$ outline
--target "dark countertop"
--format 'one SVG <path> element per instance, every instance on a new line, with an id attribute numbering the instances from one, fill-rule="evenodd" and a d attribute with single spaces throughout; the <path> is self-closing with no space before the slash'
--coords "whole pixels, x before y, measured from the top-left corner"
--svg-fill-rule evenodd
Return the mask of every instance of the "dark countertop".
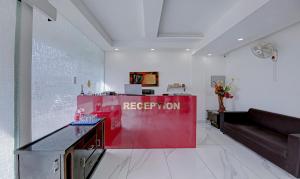
<path id="1" fill-rule="evenodd" d="M 37 140 L 20 148 L 16 150 L 16 153 L 19 153 L 28 151 L 45 152 L 49 151 L 54 152 L 52 151 L 62 152 L 66 151 L 69 147 L 73 146 L 79 139 L 93 129 L 96 125 L 89 125 L 83 126 L 85 125 L 77 126 L 68 125 L 58 130 L 47 136 Z"/>

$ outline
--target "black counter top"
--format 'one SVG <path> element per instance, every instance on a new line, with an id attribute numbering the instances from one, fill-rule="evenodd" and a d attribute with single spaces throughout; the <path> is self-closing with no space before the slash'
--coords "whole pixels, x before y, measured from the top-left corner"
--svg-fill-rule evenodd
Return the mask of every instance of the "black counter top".
<path id="1" fill-rule="evenodd" d="M 97 124 L 95 125 L 86 125 L 76 126 L 68 125 L 44 137 L 24 146 L 16 150 L 16 153 L 24 152 L 29 151 L 44 152 L 51 151 L 51 152 L 55 151 L 60 152 L 64 152 L 69 148 L 75 144 L 79 139 L 93 129 Z"/>

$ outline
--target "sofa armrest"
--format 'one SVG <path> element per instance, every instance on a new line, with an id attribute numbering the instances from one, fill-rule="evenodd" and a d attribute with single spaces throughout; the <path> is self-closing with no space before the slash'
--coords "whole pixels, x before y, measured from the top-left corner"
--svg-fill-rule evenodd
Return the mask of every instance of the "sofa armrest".
<path id="1" fill-rule="evenodd" d="M 300 134 L 289 134 L 288 137 L 288 150 L 287 163 L 288 171 L 292 174 L 298 178 L 299 176 L 300 178 Z"/>
<path id="2" fill-rule="evenodd" d="M 223 133 L 224 131 L 223 132 L 224 122 L 235 123 L 245 123 L 247 120 L 247 112 L 245 111 L 236 111 L 232 112 L 224 112 L 220 113 L 220 128 Z"/>

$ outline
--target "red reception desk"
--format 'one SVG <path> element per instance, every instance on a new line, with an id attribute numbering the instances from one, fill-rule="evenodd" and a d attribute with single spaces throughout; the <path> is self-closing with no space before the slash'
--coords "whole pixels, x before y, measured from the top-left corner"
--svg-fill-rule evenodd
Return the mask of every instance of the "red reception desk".
<path id="1" fill-rule="evenodd" d="M 196 96 L 132 96 L 120 95 L 118 96 L 78 96 L 77 101 L 78 108 L 84 108 L 87 113 L 91 113 L 106 118 L 105 125 L 105 148 L 196 148 Z"/>

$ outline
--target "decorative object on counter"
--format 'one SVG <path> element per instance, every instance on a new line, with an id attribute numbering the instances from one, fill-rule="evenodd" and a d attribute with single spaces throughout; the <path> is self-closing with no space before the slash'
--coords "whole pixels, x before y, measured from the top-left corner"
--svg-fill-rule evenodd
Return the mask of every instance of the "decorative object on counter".
<path id="1" fill-rule="evenodd" d="M 174 84 L 169 84 L 167 88 L 168 93 L 171 89 L 183 89 L 184 93 L 186 90 L 186 85 L 183 83 L 172 83 Z"/>
<path id="2" fill-rule="evenodd" d="M 106 96 L 113 96 L 118 94 L 114 91 L 105 91 L 101 93 L 101 95 Z"/>
<path id="3" fill-rule="evenodd" d="M 154 95 L 155 94 L 155 90 L 151 89 L 142 89 L 142 94 L 145 95 Z"/>
<path id="4" fill-rule="evenodd" d="M 87 82 L 87 87 L 90 88 L 91 88 L 91 81 L 89 79 Z"/>
<path id="5" fill-rule="evenodd" d="M 82 125 L 94 125 L 98 123 L 98 122 L 102 120 L 101 118 L 97 118 L 96 116 L 92 116 L 94 117 L 83 119 L 85 120 L 74 121 L 69 124 L 75 126 Z"/>
<path id="6" fill-rule="evenodd" d="M 130 84 L 140 84 L 144 87 L 157 86 L 155 87 L 159 86 L 159 76 L 158 72 L 130 72 L 129 76 L 130 80 Z"/>
<path id="7" fill-rule="evenodd" d="M 83 84 L 81 86 L 81 91 L 80 95 L 84 95 Z"/>
<path id="8" fill-rule="evenodd" d="M 93 93 L 91 92 L 86 94 L 82 93 L 79 95 L 84 96 L 114 96 L 118 95 L 116 92 L 112 91 L 108 91 L 104 92 L 98 93 Z"/>
<path id="9" fill-rule="evenodd" d="M 87 83 L 88 91 L 88 95 L 93 95 L 92 88 L 91 89 L 92 85 L 92 84 L 90 80 L 88 80 Z"/>
<path id="10" fill-rule="evenodd" d="M 103 120 L 99 118 L 95 115 L 91 114 L 85 114 L 85 109 L 83 108 L 78 108 L 75 113 L 74 117 L 74 121 L 69 124 L 72 125 L 92 125 L 96 124 L 101 120 Z"/>
<path id="11" fill-rule="evenodd" d="M 93 93 L 92 96 L 101 96 L 103 94 L 101 93 Z"/>
<path id="12" fill-rule="evenodd" d="M 74 117 L 74 121 L 79 121 L 84 113 L 85 110 L 82 108 L 78 108 L 75 113 Z"/>
<path id="13" fill-rule="evenodd" d="M 227 85 L 223 85 L 225 84 L 221 81 L 218 81 L 216 82 L 214 87 L 215 93 L 216 95 L 217 93 L 218 97 L 219 108 L 218 112 L 222 112 L 226 111 L 226 109 L 224 105 L 224 98 L 232 98 L 234 97 L 230 94 L 231 88 L 231 86 L 234 80 L 233 78 L 230 83 Z"/>

